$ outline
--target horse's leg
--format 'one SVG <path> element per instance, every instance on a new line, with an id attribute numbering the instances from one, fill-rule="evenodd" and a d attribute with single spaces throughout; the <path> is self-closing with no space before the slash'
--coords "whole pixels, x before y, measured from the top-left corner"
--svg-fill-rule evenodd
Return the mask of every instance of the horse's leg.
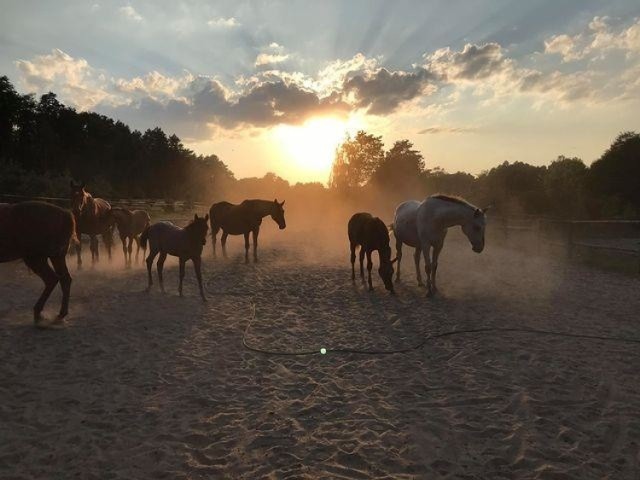
<path id="1" fill-rule="evenodd" d="M 253 251 L 254 263 L 258 262 L 257 251 L 258 238 L 259 232 L 259 228 L 252 231 L 253 243 Z"/>
<path id="2" fill-rule="evenodd" d="M 37 326 L 42 319 L 41 313 L 45 303 L 58 282 L 58 277 L 51 267 L 49 265 L 46 257 L 31 257 L 23 259 L 27 266 L 44 281 L 45 287 L 40 297 L 34 306 L 34 324 Z"/>
<path id="3" fill-rule="evenodd" d="M 167 253 L 163 252 L 161 252 L 157 263 L 157 270 L 159 282 L 160 287 L 162 292 L 165 293 L 165 291 L 163 281 L 163 268 L 167 255 Z"/>
<path id="4" fill-rule="evenodd" d="M 136 246 L 136 253 L 135 262 L 137 266 L 139 259 L 139 254 L 141 246 L 140 245 L 140 240 L 138 235 L 136 235 L 132 238 L 135 240 Z"/>
<path id="5" fill-rule="evenodd" d="M 221 237 L 221 244 L 224 258 L 227 258 L 226 243 L 228 235 L 223 229 L 223 233 Z"/>
<path id="6" fill-rule="evenodd" d="M 81 242 L 81 235 L 77 233 L 78 242 L 76 243 L 75 247 L 77 258 L 77 268 L 79 271 L 82 267 L 81 248 L 82 243 Z"/>
<path id="7" fill-rule="evenodd" d="M 129 266 L 128 265 L 127 257 L 126 238 L 124 235 L 120 235 L 120 237 L 122 245 L 122 251 L 123 249 L 125 267 Z"/>
<path id="8" fill-rule="evenodd" d="M 199 287 L 200 294 L 203 301 L 205 302 L 207 301 L 204 293 L 202 284 L 201 265 L 201 257 L 195 257 L 191 260 L 193 260 L 194 267 Z"/>
<path id="9" fill-rule="evenodd" d="M 92 265 L 93 265 L 97 262 L 99 262 L 99 246 L 97 238 L 95 235 L 91 235 L 90 242 L 90 246 L 92 253 Z"/>
<path id="10" fill-rule="evenodd" d="M 111 262 L 112 258 L 113 235 L 113 232 L 114 231 L 110 230 L 105 233 L 102 234 L 103 241 L 107 250 L 108 257 L 108 261 Z"/>
<path id="11" fill-rule="evenodd" d="M 434 246 L 432 254 L 432 281 L 433 293 L 437 292 L 436 281 L 436 274 L 438 263 L 438 258 L 444 244 L 439 244 L 441 245 Z"/>
<path id="12" fill-rule="evenodd" d="M 56 322 L 60 321 L 68 314 L 68 310 L 70 295 L 70 290 L 72 279 L 67 268 L 65 256 L 61 254 L 61 256 L 51 258 L 51 262 L 60 282 L 62 293 L 62 302 L 60 311 L 56 320 Z"/>
<path id="13" fill-rule="evenodd" d="M 152 284 L 153 284 L 152 279 L 152 275 L 151 271 L 153 263 L 154 260 L 158 253 L 159 252 L 152 247 L 150 247 L 150 251 L 149 255 L 146 259 L 146 262 L 148 274 L 148 284 L 147 291 L 150 291 Z"/>
<path id="14" fill-rule="evenodd" d="M 425 243 L 422 247 L 422 252 L 424 257 L 425 265 L 425 271 L 427 278 L 427 296 L 432 296 L 434 292 L 433 291 L 431 280 L 431 269 L 430 252 L 431 246 Z"/>
<path id="15" fill-rule="evenodd" d="M 367 250 L 366 253 L 367 260 L 368 280 L 369 291 L 373 291 L 372 281 L 371 274 L 373 264 L 372 262 L 371 255 L 371 251 Z"/>
<path id="16" fill-rule="evenodd" d="M 402 255 L 402 241 L 396 238 L 396 252 L 397 264 L 396 281 L 400 281 L 400 271 Z"/>
<path id="17" fill-rule="evenodd" d="M 181 257 L 179 259 L 179 296 L 182 297 L 183 295 L 183 281 L 185 274 L 185 266 L 186 260 Z"/>
<path id="18" fill-rule="evenodd" d="M 216 251 L 217 235 L 220 229 L 218 225 L 213 223 L 213 220 L 211 223 L 212 247 L 213 256 L 215 259 L 217 255 Z"/>
<path id="19" fill-rule="evenodd" d="M 422 278 L 420 267 L 420 260 L 422 253 L 422 251 L 420 247 L 416 247 L 415 249 L 414 256 L 414 260 L 416 271 L 418 286 L 424 286 L 424 284 Z"/>
<path id="20" fill-rule="evenodd" d="M 356 256 L 355 252 L 356 248 L 356 244 L 354 242 L 350 242 L 350 260 L 352 268 L 352 281 L 355 282 L 355 264 Z"/>
<path id="21" fill-rule="evenodd" d="M 249 232 L 248 232 L 244 234 L 245 244 L 245 263 L 249 263 L 248 255 L 249 247 L 250 249 L 249 238 Z"/>
<path id="22" fill-rule="evenodd" d="M 133 240 L 133 236 L 129 236 L 128 239 L 128 262 L 130 268 L 132 265 L 132 260 Z"/>

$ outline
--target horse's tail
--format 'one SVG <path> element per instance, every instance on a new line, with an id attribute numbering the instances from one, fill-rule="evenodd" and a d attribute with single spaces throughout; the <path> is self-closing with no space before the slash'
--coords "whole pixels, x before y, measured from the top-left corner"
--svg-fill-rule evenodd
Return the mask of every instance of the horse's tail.
<path id="1" fill-rule="evenodd" d="M 142 233 L 140 239 L 140 243 L 143 249 L 147 249 L 147 244 L 149 233 L 150 227 L 148 224 L 147 226 Z"/>

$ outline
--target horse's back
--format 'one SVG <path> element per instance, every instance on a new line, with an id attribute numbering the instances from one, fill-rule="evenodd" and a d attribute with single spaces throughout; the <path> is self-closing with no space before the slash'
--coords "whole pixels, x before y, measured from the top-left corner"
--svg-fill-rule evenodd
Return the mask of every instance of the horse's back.
<path id="1" fill-rule="evenodd" d="M 43 202 L 31 201 L 10 205 L 4 205 L 0 207 L 0 261 L 7 261 L 28 256 L 37 256 L 54 257 L 66 254 L 69 244 L 74 234 L 75 224 L 73 216 L 70 212 L 55 205 Z"/>
<path id="2" fill-rule="evenodd" d="M 225 233 L 233 235 L 245 234 L 259 227 L 263 218 L 254 211 L 255 200 L 245 200 L 239 204 L 234 204 L 225 201 L 214 204 L 210 210 L 210 214 L 212 229 L 217 227 L 222 228 Z"/>
<path id="3" fill-rule="evenodd" d="M 397 207 L 394 217 L 393 229 L 396 239 L 412 247 L 419 247 L 419 240 L 416 222 L 418 209 L 422 203 L 413 199 L 402 203 Z"/>
<path id="4" fill-rule="evenodd" d="M 136 235 L 141 234 L 144 230 L 150 223 L 150 215 L 144 210 L 132 210 L 132 226 L 133 234 Z"/>
<path id="5" fill-rule="evenodd" d="M 434 196 L 429 196 L 421 203 L 418 209 L 416 223 L 417 221 L 418 234 L 423 243 L 437 244 L 442 242 L 447 232 L 447 227 L 442 224 L 446 218 L 447 214 L 453 203 Z M 453 202 L 454 207 L 457 202 Z"/>
<path id="6" fill-rule="evenodd" d="M 184 229 L 168 221 L 162 221 L 155 223 L 149 227 L 148 236 L 149 245 L 152 250 L 156 250 L 173 255 L 178 255 L 182 240 Z"/>
<path id="7" fill-rule="evenodd" d="M 352 216 L 348 223 L 348 234 L 350 242 L 357 245 L 361 245 L 367 249 L 377 249 L 389 245 L 389 236 L 387 227 L 381 219 L 366 212 L 359 212 Z"/>

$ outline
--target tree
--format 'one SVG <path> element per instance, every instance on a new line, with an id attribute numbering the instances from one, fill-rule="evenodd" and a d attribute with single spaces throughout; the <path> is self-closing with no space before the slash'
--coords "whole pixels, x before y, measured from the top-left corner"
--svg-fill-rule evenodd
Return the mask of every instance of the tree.
<path id="1" fill-rule="evenodd" d="M 638 216 L 640 212 L 640 134 L 633 132 L 622 132 L 614 141 L 601 157 L 592 164 L 589 170 L 588 181 L 589 191 L 597 198 L 596 207 L 597 213 L 601 215 L 611 215 Z"/>
<path id="2" fill-rule="evenodd" d="M 385 155 L 384 159 L 372 174 L 370 182 L 378 187 L 388 191 L 399 191 L 397 190 L 412 191 L 417 189 L 423 184 L 422 179 L 425 168 L 424 156 L 417 150 L 413 150 L 413 144 L 408 140 L 400 140 L 395 142 L 393 146 Z"/>
<path id="3" fill-rule="evenodd" d="M 548 166 L 543 178 L 543 185 L 549 208 L 549 213 L 555 216 L 563 218 L 574 219 L 583 217 L 586 213 L 585 204 L 585 183 L 588 170 L 586 166 L 580 158 L 568 158 L 561 155 Z"/>
<path id="4" fill-rule="evenodd" d="M 369 181 L 373 172 L 377 169 L 384 159 L 384 145 L 380 136 L 375 136 L 360 130 L 353 139 L 347 138 L 343 144 L 338 147 L 332 167 L 329 183 L 330 187 L 335 188 L 345 188 L 362 186 Z"/>

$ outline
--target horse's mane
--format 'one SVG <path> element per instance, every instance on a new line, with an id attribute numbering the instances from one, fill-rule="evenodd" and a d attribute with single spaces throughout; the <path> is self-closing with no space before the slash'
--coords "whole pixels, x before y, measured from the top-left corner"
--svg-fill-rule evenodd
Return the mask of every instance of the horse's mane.
<path id="1" fill-rule="evenodd" d="M 469 207 L 475 210 L 477 207 L 461 197 L 443 194 L 435 194 L 430 196 L 430 198 L 434 198 L 445 201 L 455 203 Z"/>

